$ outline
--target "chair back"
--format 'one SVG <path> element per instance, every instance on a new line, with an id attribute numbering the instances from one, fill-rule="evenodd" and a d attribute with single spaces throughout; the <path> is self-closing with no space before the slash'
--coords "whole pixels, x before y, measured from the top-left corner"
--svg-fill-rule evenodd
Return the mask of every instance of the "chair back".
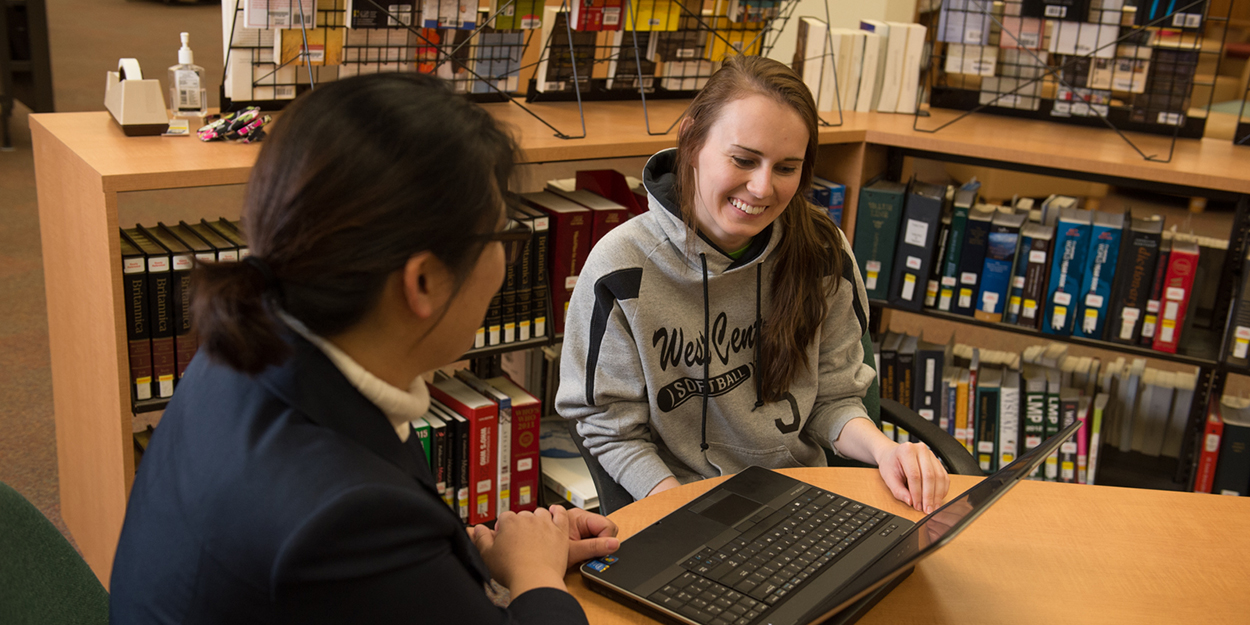
<path id="1" fill-rule="evenodd" d="M 0 483 L 0 614 L 4 623 L 88 625 L 109 623 L 109 598 L 107 592 L 94 573 L 71 544 L 45 516 L 20 494 L 5 484 Z"/>

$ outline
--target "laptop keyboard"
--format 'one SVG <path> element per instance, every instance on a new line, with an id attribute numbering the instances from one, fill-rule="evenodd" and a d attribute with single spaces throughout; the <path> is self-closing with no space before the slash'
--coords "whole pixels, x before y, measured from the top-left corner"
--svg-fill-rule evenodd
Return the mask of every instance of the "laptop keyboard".
<path id="1" fill-rule="evenodd" d="M 860 538 L 875 529 L 889 514 L 815 488 L 808 488 L 777 512 L 765 509 L 734 527 L 744 534 L 717 548 L 705 548 L 682 564 L 686 570 L 649 597 L 651 601 L 697 622 L 709 625 L 747 625 L 809 578 L 837 559 Z M 892 533 L 898 526 L 891 524 L 882 533 Z"/>

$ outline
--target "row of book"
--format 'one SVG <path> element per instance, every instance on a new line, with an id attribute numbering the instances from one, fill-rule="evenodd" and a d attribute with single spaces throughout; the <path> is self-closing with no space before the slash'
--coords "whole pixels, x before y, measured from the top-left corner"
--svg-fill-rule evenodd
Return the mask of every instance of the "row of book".
<path id="1" fill-rule="evenodd" d="M 247 257 L 249 249 L 238 224 L 223 218 L 216 221 L 203 220 L 199 223 L 158 224 L 153 227 L 141 226 L 120 230 L 122 281 L 132 398 L 137 401 L 172 397 L 176 382 L 182 375 L 198 348 L 198 337 L 194 331 L 190 313 L 191 269 L 196 261 L 233 262 Z"/>
<path id="2" fill-rule="evenodd" d="M 502 512 L 534 510 L 539 504 L 539 425 L 541 418 L 541 402 L 506 376 L 484 379 L 462 368 L 451 374 L 438 370 L 428 384 L 431 400 L 428 414 L 413 421 L 413 433 L 425 453 L 439 493 L 464 522 L 475 525 L 492 521 Z"/>
<path id="3" fill-rule="evenodd" d="M 1163 220 L 1158 214 L 1145 217 L 1078 209 L 1078 198 L 1051 195 L 1035 210 L 1032 198 L 1016 199 L 1011 207 L 981 204 L 975 179 L 957 189 L 915 181 L 907 185 L 886 180 L 875 180 L 861 190 L 854 249 L 871 298 L 887 301 L 895 307 L 918 312 L 926 308 L 1041 330 L 1046 333 L 1091 338 L 1176 353 L 1184 329 L 1194 325 L 1219 330 L 1225 320 L 1211 318 L 1218 294 L 1218 280 L 1228 246 L 1227 241 L 1164 231 Z M 1187 319 L 1191 307 L 1200 312 Z"/>
<path id="4" fill-rule="evenodd" d="M 814 17 L 800 17 L 792 67 L 801 76 L 817 101 L 817 110 L 870 111 L 913 114 L 916 110 L 921 69 L 925 54 L 926 29 L 922 24 L 861 20 L 859 29 L 834 28 Z"/>
<path id="5" fill-rule="evenodd" d="M 1119 358 L 1104 366 L 1098 358 L 1069 356 L 1063 343 L 1029 347 L 1021 354 L 931 343 L 904 334 L 888 333 L 882 337 L 878 355 L 882 396 L 907 405 L 963 443 L 985 472 L 993 472 L 1076 420 L 1083 424 L 1076 437 L 1047 459 L 1033 478 L 1078 483 L 1096 484 L 1099 453 L 1103 445 L 1152 457 L 1179 458 L 1197 386 L 1197 372 L 1162 371 L 1146 367 L 1146 360 Z M 907 432 L 886 427 L 900 441 L 910 440 Z"/>

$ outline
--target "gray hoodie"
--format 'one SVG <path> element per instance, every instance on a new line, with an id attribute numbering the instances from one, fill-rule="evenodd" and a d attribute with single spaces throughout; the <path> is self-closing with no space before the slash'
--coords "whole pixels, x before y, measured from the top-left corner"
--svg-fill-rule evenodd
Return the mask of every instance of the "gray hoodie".
<path id="1" fill-rule="evenodd" d="M 670 474 L 683 483 L 738 472 L 753 465 L 771 468 L 826 465 L 825 453 L 850 419 L 867 416 L 862 400 L 876 373 L 863 363 L 861 338 L 868 324 L 867 296 L 848 243 L 843 237 L 843 272 L 837 293 L 830 299 L 828 316 L 807 351 L 807 367 L 800 367 L 788 394 L 782 401 L 763 403 L 757 385 L 758 329 L 772 309 L 771 275 L 775 261 L 773 255 L 783 235 L 779 221 L 762 231 L 740 259 L 734 260 L 701 236 L 693 244 L 693 255 L 687 255 L 688 230 L 677 209 L 674 167 L 676 150 L 669 149 L 652 156 L 643 172 L 650 210 L 613 230 L 596 245 L 578 279 L 567 313 L 556 409 L 563 417 L 578 420 L 578 431 L 607 472 L 638 500 Z M 710 358 L 705 357 L 706 336 L 710 336 Z"/>

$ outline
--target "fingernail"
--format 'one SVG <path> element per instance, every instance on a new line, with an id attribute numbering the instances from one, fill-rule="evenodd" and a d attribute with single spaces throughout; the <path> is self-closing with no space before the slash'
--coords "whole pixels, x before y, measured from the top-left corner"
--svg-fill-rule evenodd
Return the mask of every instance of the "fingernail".
<path id="1" fill-rule="evenodd" d="M 609 538 L 606 542 L 607 550 L 614 551 L 618 549 L 620 545 L 620 540 L 613 538 Z"/>

